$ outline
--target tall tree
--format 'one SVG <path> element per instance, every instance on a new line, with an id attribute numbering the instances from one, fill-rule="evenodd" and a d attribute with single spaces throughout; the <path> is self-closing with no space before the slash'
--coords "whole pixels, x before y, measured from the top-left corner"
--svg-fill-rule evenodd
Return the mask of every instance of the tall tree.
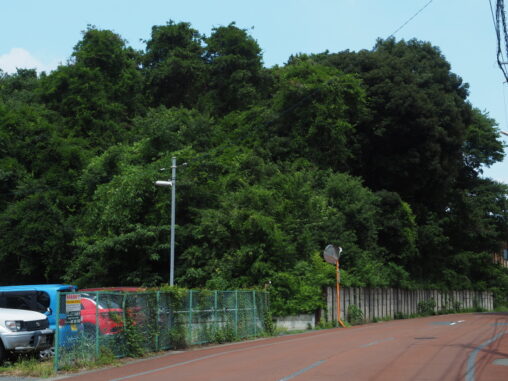
<path id="1" fill-rule="evenodd" d="M 56 282 L 62 277 L 65 265 L 71 254 L 70 245 L 73 235 L 73 230 L 70 218 L 80 204 L 75 185 L 76 176 L 86 158 L 79 142 L 63 138 L 59 134 L 59 129 L 49 121 L 53 115 L 39 105 L 33 105 L 16 102 L 12 103 L 8 107 L 0 101 L 0 192 L 0 245 L 2 249 L 0 256 L 0 268 L 11 268 L 11 272 L 3 274 L 2 283 L 26 281 L 37 282 Z"/>
<path id="2" fill-rule="evenodd" d="M 108 30 L 100 30 L 89 26 L 83 33 L 83 38 L 74 48 L 71 61 L 67 65 L 63 65 L 46 77 L 42 78 L 40 92 L 42 100 L 51 109 L 56 111 L 65 118 L 69 135 L 88 138 L 90 147 L 104 149 L 108 146 L 124 139 L 129 119 L 143 110 L 142 92 L 142 78 L 138 68 L 140 57 L 133 49 L 126 47 L 125 41 L 118 35 Z"/>
<path id="3" fill-rule="evenodd" d="M 213 106 L 211 111 L 223 115 L 231 111 L 244 108 L 258 100 L 260 95 L 259 91 L 266 87 L 267 79 L 266 73 L 263 69 L 261 49 L 256 41 L 248 35 L 246 30 L 238 28 L 234 22 L 226 26 L 213 28 L 212 33 L 209 37 L 205 38 L 206 46 L 205 58 L 209 68 L 208 87 L 210 100 Z"/>
<path id="4" fill-rule="evenodd" d="M 168 107 L 176 106 L 195 107 L 199 97 L 204 93 L 206 80 L 206 70 L 204 58 L 203 38 L 198 31 L 192 28 L 189 23 L 176 23 L 170 21 L 165 25 L 152 27 L 151 38 L 146 43 L 146 51 L 143 57 L 143 68 L 146 84 L 146 90 L 150 97 L 150 102 L 152 106 L 161 105 Z"/>
<path id="5" fill-rule="evenodd" d="M 412 204 L 418 216 L 424 216 L 428 210 L 441 212 L 446 204 L 446 196 L 456 180 L 461 165 L 462 149 L 467 127 L 471 120 L 471 108 L 466 101 L 468 86 L 456 75 L 450 71 L 450 66 L 438 49 L 430 44 L 414 40 L 397 42 L 393 39 L 379 40 L 372 51 L 348 52 L 319 55 L 316 59 L 351 73 L 358 73 L 366 88 L 370 111 L 370 115 L 358 128 L 359 149 L 354 160 L 356 167 L 355 173 L 363 177 L 367 185 L 376 190 L 385 189 L 399 193 L 402 199 Z"/>

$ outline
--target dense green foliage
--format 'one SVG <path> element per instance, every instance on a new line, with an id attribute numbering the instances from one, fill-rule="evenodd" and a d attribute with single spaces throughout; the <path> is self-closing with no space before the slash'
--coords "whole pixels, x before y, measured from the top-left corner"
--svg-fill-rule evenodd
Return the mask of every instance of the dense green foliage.
<path id="1" fill-rule="evenodd" d="M 118 34 L 89 26 L 76 46 L 68 63 L 47 74 L 24 69 L 11 76 L 0 72 L 0 261 L 1 284 L 67 281 L 82 286 L 134 285 L 154 286 L 168 280 L 170 192 L 153 186 L 155 180 L 170 176 L 160 168 L 171 168 L 171 156 L 188 165 L 178 167 L 176 234 L 176 284 L 217 289 L 258 287 L 271 290 L 273 310 L 278 314 L 312 311 L 322 306 L 321 288 L 334 283 L 334 268 L 321 260 L 322 249 L 329 243 L 343 246 L 342 283 L 347 286 L 472 288 L 492 289 L 500 302 L 507 298 L 508 272 L 492 262 L 492 255 L 508 237 L 507 186 L 482 177 L 482 168 L 503 159 L 504 152 L 495 121 L 468 102 L 468 86 L 453 72 L 438 48 L 422 41 L 379 40 L 372 50 L 292 56 L 283 67 L 264 68 L 260 46 L 247 32 L 233 24 L 214 28 L 209 36 L 202 35 L 189 24 L 171 22 L 153 28 L 145 51 L 134 51 Z"/>

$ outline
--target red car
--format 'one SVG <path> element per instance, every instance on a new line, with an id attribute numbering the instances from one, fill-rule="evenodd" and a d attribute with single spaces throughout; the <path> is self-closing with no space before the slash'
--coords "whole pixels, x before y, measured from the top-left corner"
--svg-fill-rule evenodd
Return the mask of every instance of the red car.
<path id="1" fill-rule="evenodd" d="M 114 334 L 119 332 L 123 326 L 123 313 L 122 306 L 124 299 L 123 293 L 145 292 L 147 288 L 135 287 L 101 287 L 99 288 L 90 288 L 79 290 L 82 294 L 82 308 L 81 315 L 85 330 L 95 330 L 96 316 L 96 299 L 99 291 L 99 307 L 98 312 L 100 334 Z M 142 307 L 138 303 L 139 301 L 135 298 L 128 301 L 129 306 L 126 309 L 129 317 L 133 319 L 135 325 L 143 322 L 144 316 L 141 311 Z"/>
<path id="2" fill-rule="evenodd" d="M 92 293 L 90 294 L 82 294 L 81 303 L 81 316 L 85 331 L 90 334 L 95 334 L 97 322 L 99 327 L 99 333 L 102 335 L 109 335 L 118 333 L 123 325 L 122 316 L 123 312 L 119 305 L 109 298 L 105 298 L 104 300 L 99 299 L 99 304 L 96 303 L 96 295 Z"/>
<path id="3" fill-rule="evenodd" d="M 146 288 L 141 287 L 127 286 L 120 286 L 118 287 L 107 287 L 91 288 L 83 289 L 80 291 L 85 292 L 108 291 L 115 292 L 141 292 L 146 291 Z"/>

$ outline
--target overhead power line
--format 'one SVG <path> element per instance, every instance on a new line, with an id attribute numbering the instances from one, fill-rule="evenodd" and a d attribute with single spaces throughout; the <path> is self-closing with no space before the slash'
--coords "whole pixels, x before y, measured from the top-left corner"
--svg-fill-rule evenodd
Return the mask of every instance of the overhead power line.
<path id="1" fill-rule="evenodd" d="M 508 81 L 508 72 L 506 68 L 507 63 L 503 57 L 508 53 L 508 31 L 506 21 L 506 17 L 504 5 L 504 0 L 497 0 L 496 3 L 495 12 L 492 6 L 492 2 L 493 1 L 489 0 L 497 41 L 497 62 L 499 67 L 503 73 L 506 81 Z"/>
<path id="2" fill-rule="evenodd" d="M 427 7 L 434 1 L 432 0 L 430 0 L 419 10 L 410 18 L 392 33 L 387 37 L 387 39 L 391 37 L 392 37 L 403 28 L 417 16 Z"/>

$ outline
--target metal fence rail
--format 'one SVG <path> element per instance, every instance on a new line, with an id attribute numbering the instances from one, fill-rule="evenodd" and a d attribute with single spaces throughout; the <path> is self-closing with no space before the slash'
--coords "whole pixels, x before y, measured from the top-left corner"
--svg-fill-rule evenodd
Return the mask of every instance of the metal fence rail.
<path id="1" fill-rule="evenodd" d="M 56 370 L 96 361 L 103 355 L 120 357 L 140 355 L 145 352 L 164 350 L 198 344 L 231 341 L 238 338 L 255 337 L 265 333 L 264 317 L 268 309 L 269 298 L 267 292 L 251 291 L 199 291 L 189 290 L 181 293 L 159 291 L 149 292 L 113 292 L 105 291 L 61 293 L 57 314 L 60 318 L 55 335 L 55 348 L 54 365 Z M 78 331 L 79 335 L 73 335 L 71 340 L 65 340 L 65 332 Z"/>

